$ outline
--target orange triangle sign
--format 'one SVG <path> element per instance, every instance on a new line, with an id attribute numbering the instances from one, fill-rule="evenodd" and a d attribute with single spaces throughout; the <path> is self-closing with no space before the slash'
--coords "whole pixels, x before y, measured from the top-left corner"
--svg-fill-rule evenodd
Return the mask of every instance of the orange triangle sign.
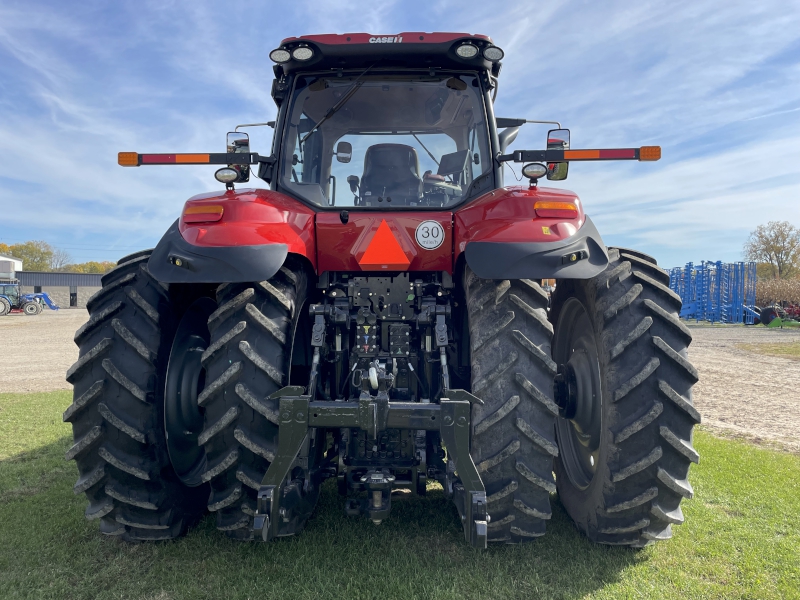
<path id="1" fill-rule="evenodd" d="M 364 254 L 358 262 L 362 270 L 404 270 L 408 269 L 410 262 L 398 241 L 393 234 L 386 221 L 382 220 L 377 230 L 369 244 Z"/>

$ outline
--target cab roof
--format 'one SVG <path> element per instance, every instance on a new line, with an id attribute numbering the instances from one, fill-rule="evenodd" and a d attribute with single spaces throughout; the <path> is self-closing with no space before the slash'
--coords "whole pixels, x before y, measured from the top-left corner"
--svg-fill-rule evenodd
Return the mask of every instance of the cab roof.
<path id="1" fill-rule="evenodd" d="M 302 71 L 313 71 L 333 69 L 358 69 L 373 66 L 377 68 L 426 68 L 488 70 L 497 76 L 500 65 L 484 58 L 481 51 L 494 43 L 489 36 L 477 34 L 444 32 L 404 32 L 390 35 L 378 35 L 367 33 L 323 34 L 287 38 L 281 41 L 280 47 L 291 52 L 298 47 L 306 46 L 314 52 L 310 60 L 300 61 L 293 59 L 275 66 L 276 76 Z M 467 59 L 459 57 L 454 50 L 465 42 L 473 44 L 480 50 L 474 58 Z"/>

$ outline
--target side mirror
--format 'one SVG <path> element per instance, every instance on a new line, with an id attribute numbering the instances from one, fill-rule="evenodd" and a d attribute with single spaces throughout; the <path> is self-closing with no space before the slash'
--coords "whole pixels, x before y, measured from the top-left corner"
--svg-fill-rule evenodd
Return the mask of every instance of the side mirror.
<path id="1" fill-rule="evenodd" d="M 570 131 L 567 129 L 556 129 L 548 131 L 547 142 L 547 150 L 566 150 L 570 148 Z M 568 174 L 569 162 L 562 162 L 560 163 L 547 163 L 547 180 L 559 181 L 565 180 Z"/>
<path id="2" fill-rule="evenodd" d="M 335 154 L 338 162 L 343 163 L 348 163 L 351 161 L 352 153 L 352 145 L 348 142 L 339 142 L 337 145 Z"/>
<path id="3" fill-rule="evenodd" d="M 249 136 L 247 133 L 239 132 L 229 132 L 227 135 L 227 153 L 250 153 L 249 140 Z"/>
<path id="4" fill-rule="evenodd" d="M 227 132 L 226 149 L 227 153 L 250 153 L 249 136 L 247 133 L 239 132 Z M 250 165 L 229 165 L 229 168 L 236 171 L 240 174 L 234 183 L 239 183 L 248 182 L 250 174 Z"/>
<path id="5" fill-rule="evenodd" d="M 348 176 L 346 180 L 350 187 L 352 193 L 357 196 L 358 195 L 359 177 L 354 175 L 350 175 L 352 176 Z"/>

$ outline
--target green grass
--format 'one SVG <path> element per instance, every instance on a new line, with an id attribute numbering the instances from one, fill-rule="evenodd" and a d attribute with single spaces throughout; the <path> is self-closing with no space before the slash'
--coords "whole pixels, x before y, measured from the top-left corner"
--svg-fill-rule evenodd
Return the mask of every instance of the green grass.
<path id="1" fill-rule="evenodd" d="M 207 517 L 186 537 L 176 542 L 130 545 L 100 536 L 95 523 L 83 520 L 84 498 L 71 492 L 77 469 L 62 458 L 70 442 L 70 430 L 59 417 L 71 399 L 68 392 L 0 396 L 0 598 L 138 598 L 142 599 L 337 598 L 800 598 L 800 458 L 698 433 L 695 443 L 703 458 L 690 476 L 697 496 L 683 505 L 687 523 L 675 529 L 674 539 L 640 551 L 592 545 L 575 530 L 556 499 L 547 536 L 522 547 L 493 547 L 481 553 L 465 545 L 453 505 L 437 491 L 424 499 L 397 503 L 389 520 L 377 528 L 366 520 L 345 518 L 342 501 L 328 484 L 308 528 L 300 536 L 267 544 L 230 542 L 214 529 L 213 518 Z"/>
<path id="2" fill-rule="evenodd" d="M 800 360 L 800 341 L 784 343 L 756 343 L 737 344 L 737 348 L 758 354 Z"/>

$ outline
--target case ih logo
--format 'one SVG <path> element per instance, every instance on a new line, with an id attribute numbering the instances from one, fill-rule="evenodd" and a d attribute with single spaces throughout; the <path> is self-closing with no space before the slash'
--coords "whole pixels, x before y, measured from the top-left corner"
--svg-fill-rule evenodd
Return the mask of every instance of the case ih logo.
<path id="1" fill-rule="evenodd" d="M 402 43 L 402 36 L 390 36 L 388 37 L 369 37 L 369 43 Z"/>

